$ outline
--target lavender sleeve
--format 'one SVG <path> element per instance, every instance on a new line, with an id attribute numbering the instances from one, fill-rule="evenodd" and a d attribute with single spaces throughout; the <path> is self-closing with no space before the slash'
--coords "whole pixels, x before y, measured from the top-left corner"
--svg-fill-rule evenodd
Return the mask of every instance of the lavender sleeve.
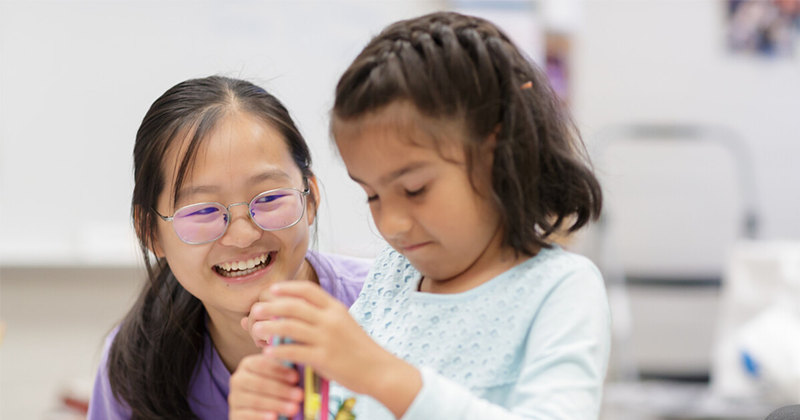
<path id="1" fill-rule="evenodd" d="M 367 275 L 372 267 L 373 259 L 360 258 L 309 251 L 306 257 L 317 273 L 321 287 L 349 308 L 356 300 L 360 293 Z"/>
<path id="2" fill-rule="evenodd" d="M 105 341 L 104 348 L 101 361 L 97 371 L 94 387 L 88 411 L 87 420 L 106 420 L 131 419 L 131 414 L 129 408 L 120 403 L 114 396 L 109 381 L 107 363 L 111 344 L 118 331 L 118 326 L 108 336 Z"/>

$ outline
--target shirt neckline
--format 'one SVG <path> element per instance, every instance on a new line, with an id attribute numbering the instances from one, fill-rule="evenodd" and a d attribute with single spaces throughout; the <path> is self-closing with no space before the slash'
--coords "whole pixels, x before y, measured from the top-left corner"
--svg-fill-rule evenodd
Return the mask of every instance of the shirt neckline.
<path id="1" fill-rule="evenodd" d="M 556 244 L 552 244 L 550 249 L 543 247 L 533 256 L 519 264 L 501 273 L 482 284 L 464 292 L 449 294 L 428 293 L 419 291 L 422 276 L 420 272 L 414 268 L 415 275 L 413 285 L 410 296 L 412 300 L 420 301 L 428 303 L 447 302 L 452 302 L 472 299 L 491 290 L 504 279 L 509 277 L 521 270 L 525 270 L 542 259 L 544 255 L 561 248 Z"/>

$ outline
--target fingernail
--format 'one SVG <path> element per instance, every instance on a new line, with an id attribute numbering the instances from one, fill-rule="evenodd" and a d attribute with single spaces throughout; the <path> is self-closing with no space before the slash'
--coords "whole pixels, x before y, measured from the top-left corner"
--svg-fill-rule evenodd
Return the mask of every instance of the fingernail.
<path id="1" fill-rule="evenodd" d="M 267 413 L 263 416 L 264 420 L 277 420 L 277 414 L 273 413 Z"/>
<path id="2" fill-rule="evenodd" d="M 298 375 L 293 369 L 286 374 L 286 379 L 290 382 L 295 383 L 299 380 Z"/>
<path id="3" fill-rule="evenodd" d="M 296 410 L 297 405 L 295 404 L 287 403 L 289 404 L 285 404 L 284 409 L 285 412 L 293 414 Z"/>
<path id="4" fill-rule="evenodd" d="M 281 287 L 280 283 L 275 283 L 277 284 L 273 284 L 270 288 L 270 291 L 274 293 L 275 292 L 279 291 L 281 288 Z"/>
<path id="5" fill-rule="evenodd" d="M 290 398 L 299 401 L 303 399 L 304 394 L 302 390 L 298 388 L 294 388 L 291 392 Z"/>

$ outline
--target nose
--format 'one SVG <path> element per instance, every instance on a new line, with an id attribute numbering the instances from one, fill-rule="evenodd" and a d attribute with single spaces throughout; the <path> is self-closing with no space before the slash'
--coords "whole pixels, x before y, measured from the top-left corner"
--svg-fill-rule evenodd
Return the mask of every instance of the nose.
<path id="1" fill-rule="evenodd" d="M 242 206 L 236 205 L 232 205 L 229 209 L 230 218 L 226 232 L 218 241 L 225 246 L 233 246 L 241 248 L 245 248 L 251 245 L 260 238 L 263 232 L 246 213 L 250 211 L 247 205 Z"/>
<path id="2" fill-rule="evenodd" d="M 376 226 L 384 238 L 389 241 L 403 239 L 411 229 L 413 225 L 413 219 L 407 211 L 400 206 L 389 206 L 385 205 L 380 209 L 375 209 L 372 213 Z"/>

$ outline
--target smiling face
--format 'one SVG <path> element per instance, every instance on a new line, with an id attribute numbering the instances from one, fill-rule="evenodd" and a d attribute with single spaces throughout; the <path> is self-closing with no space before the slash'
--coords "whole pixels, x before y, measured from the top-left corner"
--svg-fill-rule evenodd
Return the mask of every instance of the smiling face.
<path id="1" fill-rule="evenodd" d="M 491 152 L 479 158 L 475 179 L 478 185 L 473 187 L 468 174 L 463 146 L 463 124 L 451 120 L 436 129 L 439 148 L 423 124 L 427 121 L 409 104 L 395 103 L 377 112 L 360 118 L 354 122 L 337 122 L 334 127 L 336 143 L 350 175 L 366 191 L 371 212 L 378 229 L 391 246 L 406 257 L 423 275 L 452 292 L 469 288 L 469 282 L 480 282 L 501 251 L 502 232 L 498 213 L 489 199 L 490 193 L 479 194 L 476 188 L 490 189 Z"/>
<path id="2" fill-rule="evenodd" d="M 309 226 L 314 220 L 315 210 L 311 200 L 306 198 L 306 211 L 299 223 L 286 229 L 277 231 L 265 231 L 258 227 L 249 216 L 247 204 L 230 207 L 230 219 L 226 233 L 214 242 L 197 245 L 186 244 L 177 236 L 171 223 L 158 219 L 156 255 L 166 258 L 173 273 L 183 287 L 202 302 L 213 319 L 218 312 L 237 318 L 247 314 L 261 291 L 273 283 L 295 278 L 304 262 L 309 240 Z M 163 166 L 167 186 L 158 198 L 156 211 L 169 217 L 178 209 L 187 205 L 204 202 L 218 202 L 226 206 L 234 203 L 249 202 L 258 194 L 268 190 L 293 187 L 301 191 L 305 189 L 302 172 L 293 160 L 285 140 L 276 129 L 244 112 L 232 111 L 222 118 L 201 144 L 192 167 L 187 173 L 176 203 L 172 203 L 177 168 L 185 153 L 186 142 L 177 141 L 164 159 Z M 316 197 L 316 188 L 313 178 L 308 184 Z"/>

